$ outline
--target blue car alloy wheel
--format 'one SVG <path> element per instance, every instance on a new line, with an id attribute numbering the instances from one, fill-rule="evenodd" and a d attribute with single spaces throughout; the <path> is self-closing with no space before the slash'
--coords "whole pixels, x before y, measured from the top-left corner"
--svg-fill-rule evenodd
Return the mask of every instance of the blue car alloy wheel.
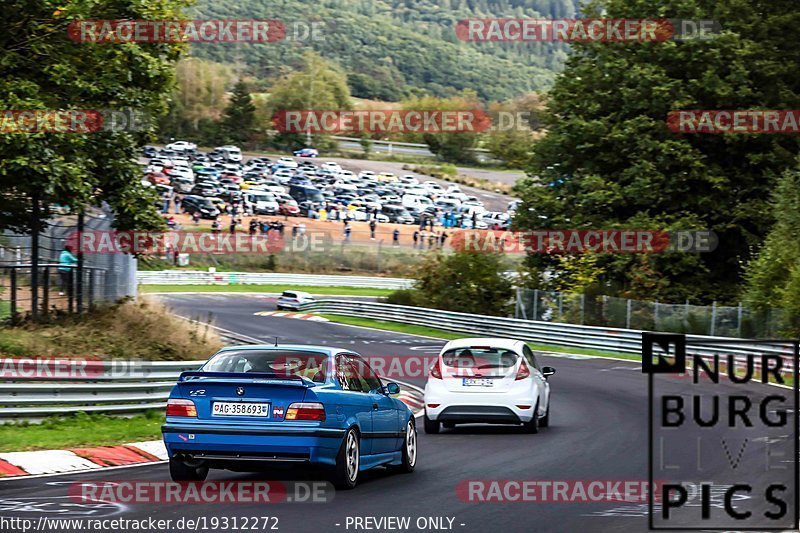
<path id="1" fill-rule="evenodd" d="M 182 373 L 168 400 L 162 434 L 168 452 L 171 478 L 176 481 L 204 480 L 210 469 L 225 469 L 243 472 L 269 470 L 279 463 L 323 467 L 337 488 L 350 489 L 356 486 L 361 472 L 381 465 L 399 472 L 413 472 L 417 458 L 417 437 L 413 414 L 404 403 L 393 397 L 400 392 L 396 383 L 383 383 L 359 354 L 339 348 L 298 345 L 250 345 L 225 348 L 212 356 L 199 370 Z"/>

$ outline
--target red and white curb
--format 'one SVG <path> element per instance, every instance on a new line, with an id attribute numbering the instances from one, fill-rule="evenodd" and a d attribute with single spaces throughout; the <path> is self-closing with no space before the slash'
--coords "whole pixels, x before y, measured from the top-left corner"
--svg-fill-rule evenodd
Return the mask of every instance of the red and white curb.
<path id="1" fill-rule="evenodd" d="M 254 315 L 259 316 L 264 316 L 281 317 L 305 320 L 316 322 L 328 322 L 330 321 L 326 318 L 315 315 L 309 314 L 295 313 L 279 311 L 262 311 L 254 313 Z"/>
<path id="2" fill-rule="evenodd" d="M 41 475 L 88 471 L 110 467 L 116 467 L 159 462 L 168 460 L 167 452 L 162 441 L 147 441 L 122 445 L 81 448 L 66 450 L 52 450 L 0 453 L 0 479 L 32 475 Z"/>

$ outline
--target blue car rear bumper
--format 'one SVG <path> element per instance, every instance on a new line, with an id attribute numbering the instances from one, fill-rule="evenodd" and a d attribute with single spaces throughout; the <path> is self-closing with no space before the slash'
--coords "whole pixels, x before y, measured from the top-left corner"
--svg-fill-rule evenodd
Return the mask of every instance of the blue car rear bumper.
<path id="1" fill-rule="evenodd" d="M 169 422 L 161 427 L 164 441 L 170 458 L 179 455 L 200 459 L 227 461 L 304 462 L 311 464 L 334 465 L 346 430 L 334 428 L 306 427 L 281 428 L 265 426 L 257 428 L 241 426 L 202 424 L 181 424 Z"/>

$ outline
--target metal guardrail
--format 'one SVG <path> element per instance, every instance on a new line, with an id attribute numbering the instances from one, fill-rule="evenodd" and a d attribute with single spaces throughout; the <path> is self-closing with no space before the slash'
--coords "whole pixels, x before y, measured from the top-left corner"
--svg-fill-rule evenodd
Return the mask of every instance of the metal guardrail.
<path id="1" fill-rule="evenodd" d="M 625 354 L 641 354 L 642 330 L 610 328 L 496 317 L 380 303 L 322 299 L 301 306 L 301 311 L 340 314 L 429 327 L 459 333 L 497 337 L 510 337 L 533 343 Z M 788 358 L 793 358 L 793 347 L 788 340 L 786 344 L 778 343 L 749 343 L 734 338 L 687 335 L 687 344 L 702 343 L 707 344 L 690 346 L 692 352 L 701 356 L 726 355 L 731 354 L 739 360 L 749 354 L 773 354 Z"/>
<path id="2" fill-rule="evenodd" d="M 166 400 L 180 373 L 184 371 L 197 369 L 205 361 L 151 362 L 132 362 L 116 360 L 100 362 L 89 361 L 81 375 L 73 377 L 58 375 L 50 379 L 39 377 L 24 379 L 0 378 L 0 392 L 0 420 L 13 419 L 40 418 L 57 414 L 68 414 L 77 412 L 130 413 L 156 408 L 165 408 Z"/>
<path id="3" fill-rule="evenodd" d="M 403 278 L 385 278 L 366 276 L 325 275 L 278 273 L 219 272 L 172 270 L 162 271 L 139 271 L 136 278 L 138 284 L 153 285 L 234 285 L 263 284 L 286 285 L 288 290 L 293 285 L 348 287 L 377 288 L 386 289 L 400 289 L 409 288 L 415 280 Z"/>
<path id="4" fill-rule="evenodd" d="M 78 412 L 129 413 L 164 407 L 171 388 L 182 371 L 197 369 L 205 361 L 153 362 L 133 363 L 110 361 L 93 364 L 88 376 L 57 380 L 30 379 L 0 380 L 0 422 L 9 419 L 41 418 L 55 414 L 66 414 Z M 471 335 L 513 337 L 533 343 L 627 354 L 641 354 L 641 331 L 535 321 L 452 312 L 432 309 L 344 300 L 326 299 L 303 305 L 301 310 L 354 316 L 424 326 Z M 687 336 L 688 350 L 701 356 L 732 355 L 739 359 L 751 354 L 768 354 L 779 355 L 793 362 L 793 347 L 790 341 L 758 343 L 723 337 Z M 253 343 L 252 339 L 224 331 L 226 341 Z"/>

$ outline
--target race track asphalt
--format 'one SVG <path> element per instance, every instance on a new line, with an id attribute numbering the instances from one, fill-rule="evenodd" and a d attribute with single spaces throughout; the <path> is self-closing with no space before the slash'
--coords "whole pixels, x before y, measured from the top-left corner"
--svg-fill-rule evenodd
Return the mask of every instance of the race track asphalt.
<path id="1" fill-rule="evenodd" d="M 348 517 L 411 516 L 411 531 L 419 531 L 414 522 L 420 517 L 452 517 L 452 530 L 467 532 L 647 532 L 648 504 L 632 502 L 566 503 L 533 502 L 495 503 L 470 503 L 460 500 L 455 489 L 466 480 L 644 480 L 648 477 L 648 384 L 639 364 L 617 360 L 544 356 L 541 363 L 555 367 L 558 372 L 550 379 L 553 397 L 550 427 L 533 436 L 512 426 L 470 426 L 447 430 L 433 436 L 419 432 L 419 459 L 416 471 L 409 475 L 392 474 L 379 469 L 367 473 L 355 490 L 336 493 L 332 501 L 325 503 L 285 503 L 273 505 L 101 505 L 97 508 L 68 504 L 67 485 L 80 480 L 168 480 L 167 465 L 161 464 L 127 469 L 0 482 L 0 516 L 78 516 L 77 512 L 125 518 L 154 518 L 277 516 L 279 530 L 291 532 L 356 531 L 346 526 Z M 256 311 L 274 310 L 274 298 L 266 296 L 177 294 L 160 297 L 177 313 L 190 318 L 213 319 L 217 326 L 269 342 L 322 344 L 343 346 L 369 356 L 432 355 L 443 344 L 441 340 L 340 325 L 269 316 L 255 316 Z M 699 435 L 712 444 L 701 452 L 704 479 L 725 487 L 733 476 L 759 486 L 778 475 L 791 476 L 793 445 L 790 439 L 750 439 L 747 449 L 741 451 L 741 442 L 727 438 L 723 454 L 718 433 L 682 428 L 682 433 L 666 435 L 667 440 L 685 447 L 678 457 L 669 453 L 659 459 L 666 465 L 699 456 L 694 443 Z M 266 479 L 315 479 L 316 473 L 290 470 L 274 475 L 212 471 L 209 480 Z M 769 450 L 788 470 L 781 475 L 766 469 L 758 460 Z M 660 391 L 686 392 L 687 379 L 659 378 Z M 757 513 L 773 508 L 759 498 L 736 500 Z M 699 502 L 692 499 L 692 506 L 677 515 L 679 520 L 694 519 L 699 513 Z M 774 391 L 774 387 L 754 386 L 750 394 L 756 399 Z M 722 511 L 721 494 L 715 488 L 712 509 L 714 518 Z M 723 383 L 706 387 L 709 397 L 721 387 L 732 386 Z M 789 501 L 798 501 L 791 486 L 784 496 Z M 742 458 L 735 469 L 730 466 L 732 455 Z M 423 387 L 424 378 L 405 380 Z"/>

